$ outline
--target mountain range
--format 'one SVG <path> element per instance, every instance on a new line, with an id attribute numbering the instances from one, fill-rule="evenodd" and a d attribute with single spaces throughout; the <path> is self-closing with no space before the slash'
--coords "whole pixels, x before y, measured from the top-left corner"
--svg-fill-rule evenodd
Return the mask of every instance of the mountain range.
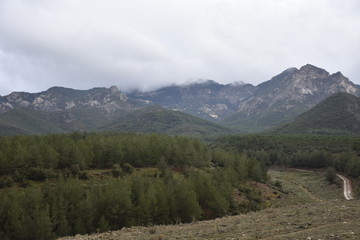
<path id="1" fill-rule="evenodd" d="M 95 88 L 88 90 L 77 90 L 61 87 L 53 87 L 45 91 L 38 93 L 14 92 L 6 96 L 0 96 L 0 134 L 4 135 L 21 134 L 42 134 L 50 132 L 91 131 L 125 131 L 158 132 L 171 134 L 196 135 L 218 134 L 222 132 L 237 131 L 250 132 L 263 131 L 289 123 L 299 116 L 334 94 L 342 92 L 356 96 L 360 96 L 360 87 L 353 83 L 340 72 L 332 74 L 323 69 L 307 64 L 299 69 L 290 68 L 275 76 L 271 79 L 256 86 L 244 83 L 222 84 L 209 80 L 182 85 L 172 85 L 148 92 L 135 91 L 127 94 L 122 92 L 115 86 L 108 88 Z"/>

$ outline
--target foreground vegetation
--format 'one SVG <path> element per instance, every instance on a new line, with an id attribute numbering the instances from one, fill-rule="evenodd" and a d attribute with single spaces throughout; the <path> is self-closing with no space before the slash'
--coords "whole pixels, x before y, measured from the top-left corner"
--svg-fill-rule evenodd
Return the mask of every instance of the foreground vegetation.
<path id="1" fill-rule="evenodd" d="M 300 178 L 282 174 L 277 175 L 272 172 L 273 180 L 268 181 L 267 168 L 271 166 L 284 166 L 310 168 L 329 168 L 329 176 L 321 176 L 322 182 L 328 177 L 334 183 L 332 188 L 336 193 L 336 179 L 330 178 L 335 169 L 354 177 L 360 176 L 360 138 L 336 136 L 275 136 L 255 135 L 222 137 L 208 147 L 198 139 L 160 135 L 100 133 L 74 133 L 34 136 L 0 137 L 0 239 L 53 239 L 57 237 L 106 231 L 120 229 L 124 227 L 183 223 L 205 220 L 263 209 L 270 206 L 283 206 L 292 201 L 296 204 L 321 204 L 339 196 L 329 197 L 316 187 L 319 183 L 317 175 L 304 181 Z M 234 231 L 223 226 L 218 226 L 216 231 Z M 233 230 L 238 234 L 241 228 L 238 222 Z M 332 214 L 330 224 L 336 224 Z M 259 237 L 254 233 L 245 236 Z M 322 188 L 329 189 L 327 182 Z M 270 202 L 275 197 L 278 202 Z M 264 233 L 260 236 L 272 236 Z M 245 221 L 243 217 L 238 218 Z"/>
<path id="2" fill-rule="evenodd" d="M 61 238 L 65 240 L 95 240 L 99 239 L 128 240 L 142 239 L 147 240 L 170 239 L 262 239 L 275 240 L 298 239 L 341 239 L 356 240 L 360 238 L 359 218 L 360 210 L 360 200 L 347 201 L 343 200 L 341 183 L 329 185 L 325 180 L 325 176 L 321 173 L 280 170 L 270 170 L 269 174 L 273 183 L 281 182 L 281 190 L 273 190 L 267 194 L 276 193 L 277 197 L 272 201 L 273 207 L 263 210 L 235 216 L 229 216 L 207 221 L 201 221 L 189 224 L 127 228 L 117 231 L 98 234 Z"/>
<path id="3" fill-rule="evenodd" d="M 0 239 L 50 239 L 60 236 L 88 233 L 138 225 L 169 224 L 207 219 L 256 210 L 265 207 L 257 190 L 247 184 L 246 180 L 264 181 L 266 177 L 266 167 L 256 159 L 216 149 L 210 149 L 198 140 L 181 137 L 173 137 L 157 135 L 111 134 L 95 134 L 76 133 L 65 135 L 0 137 L 0 165 L 2 190 L 0 196 Z"/>

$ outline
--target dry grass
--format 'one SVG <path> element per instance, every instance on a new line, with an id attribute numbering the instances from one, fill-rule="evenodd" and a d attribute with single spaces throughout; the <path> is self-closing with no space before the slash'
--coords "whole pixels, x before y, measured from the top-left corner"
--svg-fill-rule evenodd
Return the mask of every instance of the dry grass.
<path id="1" fill-rule="evenodd" d="M 360 239 L 360 200 L 347 201 L 343 200 L 341 187 L 338 185 L 328 185 L 320 174 L 288 171 L 269 171 L 273 181 L 277 180 L 281 181 L 283 188 L 282 192 L 278 191 L 279 198 L 275 201 L 272 200 L 273 207 L 262 211 L 236 216 L 231 216 L 208 221 L 197 222 L 189 224 L 170 225 L 166 226 L 138 227 L 127 228 L 117 231 L 103 233 L 83 236 L 78 235 L 72 238 L 61 238 L 64 239 L 88 240 L 93 239 L 142 239 L 146 240 L 187 239 L 274 239 Z"/>

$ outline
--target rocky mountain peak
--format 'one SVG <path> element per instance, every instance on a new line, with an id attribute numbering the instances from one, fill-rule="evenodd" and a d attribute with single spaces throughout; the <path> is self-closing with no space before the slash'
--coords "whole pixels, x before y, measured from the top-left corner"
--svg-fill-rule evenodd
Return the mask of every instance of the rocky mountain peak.
<path id="1" fill-rule="evenodd" d="M 331 74 L 325 70 L 317 67 L 310 64 L 306 64 L 306 65 L 301 67 L 299 70 L 299 74 L 305 75 L 309 78 L 315 79 L 316 78 L 325 78 L 329 76 Z"/>
<path id="2" fill-rule="evenodd" d="M 291 67 L 282 72 L 283 73 L 290 73 L 290 74 L 295 72 L 299 70 L 298 69 L 294 67 Z"/>
<path id="3" fill-rule="evenodd" d="M 360 96 L 360 91 L 357 86 L 339 72 L 331 75 L 325 70 L 309 64 L 307 64 L 298 70 L 294 69 L 289 69 L 267 81 L 257 86 L 254 94 L 240 103 L 238 109 L 238 113 L 228 118 L 226 122 L 231 124 L 256 125 L 262 128 L 269 127 L 291 120 L 298 114 L 312 107 L 331 95 L 340 92 L 344 92 Z"/>
<path id="4" fill-rule="evenodd" d="M 120 91 L 117 86 L 112 86 L 109 88 L 110 92 L 114 94 L 115 93 L 119 93 Z"/>

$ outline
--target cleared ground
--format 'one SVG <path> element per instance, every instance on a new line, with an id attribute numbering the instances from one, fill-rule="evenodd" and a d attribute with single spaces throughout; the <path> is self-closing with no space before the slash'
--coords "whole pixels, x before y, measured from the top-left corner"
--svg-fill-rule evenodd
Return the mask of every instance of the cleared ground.
<path id="1" fill-rule="evenodd" d="M 272 207 L 262 211 L 236 216 L 225 217 L 209 221 L 205 221 L 186 224 L 164 226 L 142 227 L 134 227 L 106 233 L 83 236 L 78 235 L 72 238 L 61 238 L 65 239 L 151 239 L 155 240 L 174 239 L 270 239 L 360 239 L 360 200 L 345 201 L 342 186 L 340 178 L 337 184 L 329 185 L 324 179 L 323 173 L 315 172 L 306 172 L 273 170 L 268 172 L 273 182 L 279 181 L 282 189 L 274 189 L 271 195 L 278 196 L 274 199 L 269 199 L 268 202 Z"/>

